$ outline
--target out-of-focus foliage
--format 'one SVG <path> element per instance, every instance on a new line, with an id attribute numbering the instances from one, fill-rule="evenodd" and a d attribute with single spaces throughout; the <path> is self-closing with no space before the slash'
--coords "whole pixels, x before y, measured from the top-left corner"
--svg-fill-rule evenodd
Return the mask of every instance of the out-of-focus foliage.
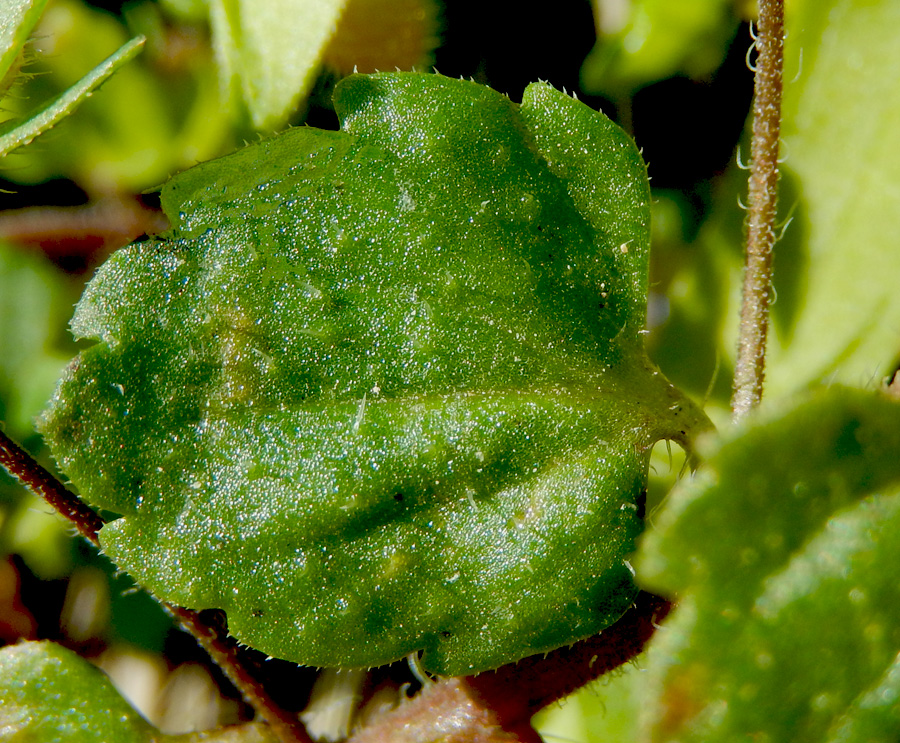
<path id="1" fill-rule="evenodd" d="M 16 115 L 0 124 L 0 158 L 26 144 L 74 111 L 92 92 L 115 72 L 137 54 L 143 41 L 140 37 L 127 43 L 108 58 L 80 79 L 75 79 L 59 94 L 42 103 L 39 109 L 29 111 L 21 122 Z M 3 0 L 0 4 L 0 98 L 14 86 L 23 64 L 25 43 L 44 8 L 46 0 L 35 2 L 24 0 Z M 14 98 L 7 95 L 3 102 L 5 107 Z"/>
<path id="2" fill-rule="evenodd" d="M 560 743 L 572 741 L 579 743 L 615 743 L 639 740 L 637 722 L 642 701 L 640 693 L 645 681 L 644 657 L 640 656 L 633 663 L 615 671 L 568 697 L 562 706 L 553 705 L 540 713 L 533 719 L 533 726 L 547 743 Z"/>
<path id="3" fill-rule="evenodd" d="M 265 725 L 245 724 L 208 733 L 165 735 L 151 726 L 120 696 L 105 674 L 70 650 L 50 642 L 29 642 L 0 649 L 0 740 L 6 743 L 185 743 L 274 743 L 277 739 Z"/>
<path id="4" fill-rule="evenodd" d="M 618 97 L 627 94 L 644 85 L 677 74 L 683 74 L 695 78 L 707 78 L 718 67 L 741 19 L 735 0 L 634 0 L 630 3 L 619 0 L 594 0 L 595 16 L 598 32 L 598 43 L 585 62 L 582 71 L 582 81 L 586 90 Z"/>
<path id="5" fill-rule="evenodd" d="M 892 372 L 900 355 L 900 298 L 893 278 L 900 275 L 900 225 L 885 215 L 900 213 L 900 159 L 893 135 L 900 123 L 900 50 L 891 31 L 900 25 L 900 6 L 891 1 L 833 0 L 827 3 L 804 3 L 788 16 L 788 26 L 781 191 L 781 218 L 790 221 L 775 249 L 775 300 L 766 376 L 766 406 L 784 404 L 791 393 L 817 383 L 837 381 L 856 386 L 875 385 Z M 673 380 L 702 395 L 719 363 L 719 381 L 714 398 L 725 407 L 736 345 L 741 270 L 742 212 L 737 200 L 746 196 L 746 173 L 735 168 L 720 183 L 714 207 L 695 241 L 680 248 L 683 262 L 667 284 L 671 317 L 653 338 L 654 357 Z"/>
<path id="6" fill-rule="evenodd" d="M 830 0 L 826 2 L 807 2 L 790 18 L 783 134 L 784 146 L 785 215 L 794 217 L 776 251 L 776 271 L 782 274 L 776 306 L 774 344 L 769 355 L 768 390 L 772 402 L 808 383 L 839 381 L 856 387 L 877 384 L 894 369 L 900 357 L 900 297 L 895 281 L 900 274 L 900 222 L 890 216 L 900 214 L 900 149 L 895 145 L 900 127 L 900 49 L 894 31 L 900 27 L 900 4 L 891 0 Z"/>
<path id="7" fill-rule="evenodd" d="M 322 51 L 331 39 L 348 0 L 270 0 L 263 2 L 252 0 L 209 0 L 209 12 L 219 72 L 225 89 L 245 105 L 255 129 L 272 130 L 284 125 L 286 118 L 308 90 L 318 69 Z"/>
<path id="8" fill-rule="evenodd" d="M 136 61 L 124 66 L 104 87 L 102 94 L 85 103 L 78 115 L 63 122 L 52 133 L 1 163 L 2 173 L 21 183 L 36 183 L 50 178 L 69 177 L 91 194 L 140 190 L 157 185 L 173 172 L 218 154 L 228 143 L 233 124 L 222 109 L 210 53 L 194 35 L 202 32 L 190 28 L 179 34 L 169 34 L 162 22 L 154 24 L 155 5 L 142 5 L 131 10 L 136 26 L 151 34 L 146 52 Z M 21 115 L 33 101 L 53 97 L 73 84 L 97 59 L 121 46 L 131 33 L 120 21 L 74 0 L 53 0 L 35 31 L 34 56 L 24 68 L 29 78 L 7 104 L 13 116 Z"/>
<path id="9" fill-rule="evenodd" d="M 38 450 L 40 442 L 34 432 L 34 421 L 55 385 L 55 381 L 74 350 L 74 345 L 66 338 L 65 327 L 73 298 L 72 285 L 41 258 L 0 243 L 0 417 L 8 434 Z M 31 568 L 45 578 L 58 577 L 69 565 L 68 526 L 44 504 L 20 488 L 4 471 L 0 469 L 0 557 L 9 552 L 22 554 Z"/>
<path id="10" fill-rule="evenodd" d="M 824 391 L 775 420 L 747 425 L 707 448 L 703 470 L 674 490 L 655 527 L 645 536 L 636 570 L 645 588 L 678 598 L 678 608 L 653 640 L 649 663 L 652 679 L 644 712 L 653 741 L 729 741 L 747 739 L 810 741 L 895 741 L 900 733 L 900 678 L 896 666 L 900 643 L 897 621 L 900 506 L 900 402 L 884 394 L 836 387 Z"/>
<path id="11" fill-rule="evenodd" d="M 78 296 L 72 292 L 74 287 L 41 256 L 34 256 L 24 249 L 14 248 L 0 242 L 0 361 L 0 417 L 5 423 L 9 435 L 24 439 L 34 435 L 34 417 L 43 407 L 64 365 L 71 357 L 74 346 L 66 337 L 64 329 L 67 322 L 72 300 Z"/>

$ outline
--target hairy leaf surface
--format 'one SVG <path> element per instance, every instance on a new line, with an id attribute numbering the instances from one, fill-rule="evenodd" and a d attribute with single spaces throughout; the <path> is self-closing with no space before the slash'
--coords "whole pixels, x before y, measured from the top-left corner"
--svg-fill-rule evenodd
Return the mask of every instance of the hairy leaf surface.
<path id="1" fill-rule="evenodd" d="M 679 596 L 679 608 L 654 639 L 650 653 L 653 687 L 651 740 L 706 741 L 762 740 L 779 741 L 896 741 L 900 732 L 900 674 L 897 667 L 900 639 L 896 616 L 900 600 L 897 566 L 900 562 L 900 456 L 900 403 L 881 394 L 837 388 L 821 392 L 781 418 L 748 428 L 712 453 L 700 477 L 674 493 L 639 553 L 638 574 L 646 588 Z"/>
<path id="2" fill-rule="evenodd" d="M 485 87 L 441 77 L 399 73 L 349 77 L 334 92 L 341 132 L 297 129 L 183 173 L 165 187 L 161 200 L 175 227 L 167 239 L 132 246 L 114 256 L 91 283 L 72 322 L 76 335 L 99 340 L 78 358 L 64 378 L 43 425 L 62 467 L 91 503 L 124 516 L 103 529 L 100 540 L 113 559 L 164 599 L 194 608 L 223 607 L 236 637 L 271 654 L 310 665 L 374 666 L 423 649 L 425 668 L 447 675 L 489 668 L 593 634 L 619 618 L 636 594 L 627 558 L 641 529 L 640 504 L 650 448 L 660 438 L 683 439 L 706 420 L 649 365 L 641 343 L 646 301 L 649 197 L 645 168 L 633 144 L 608 119 L 545 85 L 530 86 L 520 107 Z"/>

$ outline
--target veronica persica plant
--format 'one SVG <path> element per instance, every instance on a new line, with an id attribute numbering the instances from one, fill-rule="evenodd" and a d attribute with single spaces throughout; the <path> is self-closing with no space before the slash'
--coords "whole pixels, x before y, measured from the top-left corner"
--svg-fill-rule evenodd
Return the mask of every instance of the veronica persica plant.
<path id="1" fill-rule="evenodd" d="M 520 106 L 480 85 L 431 75 L 397 73 L 347 77 L 334 91 L 341 131 L 297 128 L 176 176 L 161 192 L 172 226 L 169 234 L 122 249 L 98 272 L 79 305 L 72 326 L 77 337 L 96 340 L 69 368 L 41 425 L 63 469 L 91 504 L 120 516 L 102 529 L 100 542 L 113 560 L 161 598 L 187 607 L 225 609 L 232 634 L 271 655 L 319 666 L 372 666 L 421 650 L 425 669 L 452 676 L 490 668 L 597 633 L 624 613 L 637 593 L 628 559 L 642 526 L 642 505 L 650 448 L 661 438 L 685 442 L 707 419 L 652 368 L 643 351 L 649 244 L 649 191 L 644 164 L 632 142 L 605 117 L 544 84 L 530 85 Z"/>

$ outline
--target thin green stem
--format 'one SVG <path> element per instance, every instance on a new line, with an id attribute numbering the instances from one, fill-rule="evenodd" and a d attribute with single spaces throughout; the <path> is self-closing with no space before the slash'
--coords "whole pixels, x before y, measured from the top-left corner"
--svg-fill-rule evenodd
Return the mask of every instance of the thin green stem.
<path id="1" fill-rule="evenodd" d="M 759 0 L 759 25 L 755 42 L 758 53 L 756 65 L 751 152 L 752 160 L 749 185 L 746 258 L 737 363 L 735 369 L 732 408 L 734 420 L 739 420 L 760 403 L 763 392 L 770 303 L 772 299 L 772 256 L 776 238 L 774 226 L 776 217 L 784 39 L 784 15 L 783 0 Z"/>

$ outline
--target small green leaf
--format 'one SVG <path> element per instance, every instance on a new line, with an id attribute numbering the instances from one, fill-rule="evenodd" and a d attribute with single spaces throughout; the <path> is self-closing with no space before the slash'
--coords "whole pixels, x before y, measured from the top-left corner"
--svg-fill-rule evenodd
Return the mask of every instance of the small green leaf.
<path id="1" fill-rule="evenodd" d="M 347 0 L 268 0 L 262 3 L 251 0 L 209 0 L 209 14 L 220 73 L 226 85 L 236 91 L 247 107 L 254 127 L 260 130 L 273 130 L 281 126 L 309 89 L 319 68 L 321 55 L 331 38 Z"/>
<path id="2" fill-rule="evenodd" d="M 0 96 L 4 93 L 9 86 L 8 76 L 15 71 L 16 62 L 20 57 L 21 51 L 47 4 L 47 0 L 0 0 Z"/>
<path id="3" fill-rule="evenodd" d="M 738 25 L 736 4 L 730 0 L 684 0 L 674 3 L 669 0 L 635 0 L 626 4 L 594 3 L 600 39 L 585 61 L 582 71 L 583 84 L 589 91 L 619 94 L 680 73 L 700 79 L 707 77 L 719 66 Z"/>
<path id="4" fill-rule="evenodd" d="M 20 743 L 170 743 L 274 743 L 275 737 L 265 725 L 251 723 L 233 726 L 210 732 L 166 736 L 149 724 L 122 698 L 104 673 L 70 650 L 51 642 L 26 642 L 0 648 L 0 740 Z"/>
<path id="5" fill-rule="evenodd" d="M 521 105 L 476 84 L 433 76 L 399 73 L 349 77 L 334 91 L 341 132 L 299 128 L 181 174 L 166 185 L 161 200 L 175 228 L 167 240 L 135 245 L 115 255 L 90 283 L 72 323 L 76 335 L 99 340 L 71 366 L 42 425 L 63 468 L 91 503 L 125 516 L 102 529 L 101 542 L 114 560 L 162 598 L 196 608 L 223 607 L 233 635 L 273 655 L 315 665 L 367 667 L 423 649 L 426 669 L 456 675 L 495 666 L 596 633 L 625 612 L 636 593 L 627 559 L 642 523 L 638 512 L 652 443 L 665 437 L 682 441 L 706 419 L 650 366 L 641 347 L 646 303 L 649 196 L 645 168 L 634 145 L 610 120 L 545 85 L 530 86 Z"/>
<path id="6" fill-rule="evenodd" d="M 28 143 L 69 114 L 118 69 L 135 56 L 140 50 L 144 42 L 143 37 L 137 37 L 126 44 L 120 49 L 101 63 L 78 83 L 31 115 L 29 119 L 23 123 L 7 122 L 0 126 L 0 157 Z"/>
<path id="7" fill-rule="evenodd" d="M 29 642 L 0 648 L 0 739 L 25 743 L 50 741 L 88 743 L 150 743 L 159 735 L 118 693 L 104 674 L 71 651 L 51 642 Z"/>
<path id="8" fill-rule="evenodd" d="M 900 733 L 897 700 L 900 696 L 896 664 L 900 643 L 896 614 L 900 601 L 900 543 L 896 539 L 900 520 L 900 403 L 879 393 L 836 388 L 820 392 L 781 418 L 747 427 L 711 452 L 700 475 L 674 492 L 639 553 L 638 574 L 647 588 L 679 597 L 679 607 L 650 646 L 650 666 L 654 699 L 647 707 L 652 740 L 705 741 L 763 740 L 822 741 L 895 741 Z"/>

